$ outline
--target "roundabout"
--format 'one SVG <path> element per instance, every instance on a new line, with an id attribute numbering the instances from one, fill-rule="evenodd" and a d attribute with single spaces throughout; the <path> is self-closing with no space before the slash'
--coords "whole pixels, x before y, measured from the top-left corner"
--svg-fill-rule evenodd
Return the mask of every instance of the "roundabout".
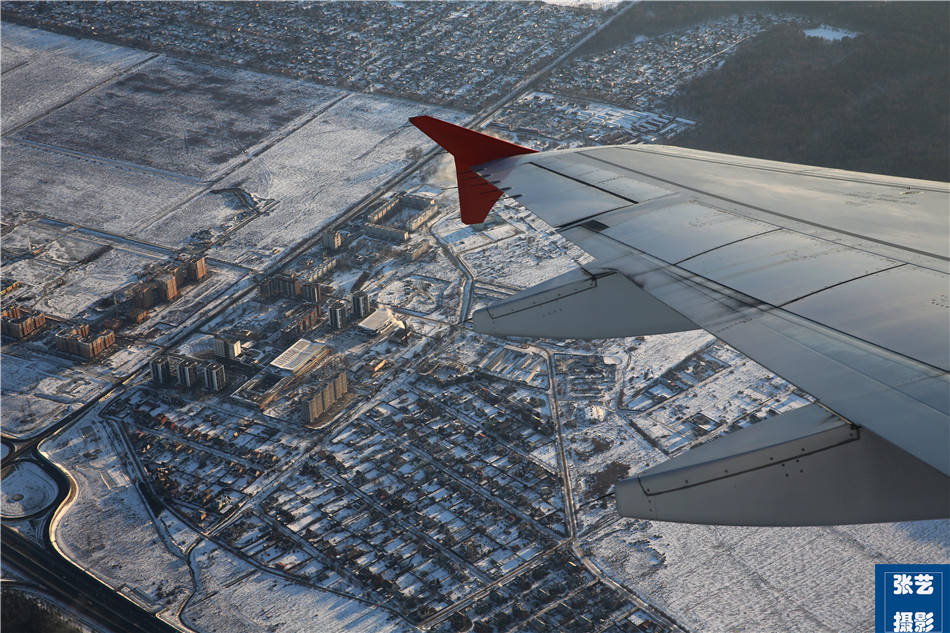
<path id="1" fill-rule="evenodd" d="M 57 484 L 37 463 L 30 461 L 22 461 L 13 465 L 3 480 L 2 492 L 0 492 L 0 516 L 4 519 L 22 519 L 31 517 L 44 511 L 52 505 L 57 495 Z"/>

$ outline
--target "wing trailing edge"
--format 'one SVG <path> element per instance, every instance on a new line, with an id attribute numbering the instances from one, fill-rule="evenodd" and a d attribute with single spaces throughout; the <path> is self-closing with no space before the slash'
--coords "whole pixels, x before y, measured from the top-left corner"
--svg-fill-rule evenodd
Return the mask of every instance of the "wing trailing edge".
<path id="1" fill-rule="evenodd" d="M 795 526 L 902 521 L 950 517 L 950 478 L 866 429 L 855 426 L 818 405 L 808 405 L 712 441 L 618 483 L 616 497 L 618 511 L 622 516 L 655 520 L 722 525 Z"/>
<path id="2" fill-rule="evenodd" d="M 697 325 L 641 289 L 621 274 L 614 272 L 593 274 L 583 269 L 576 269 L 518 293 L 503 301 L 475 311 L 471 317 L 475 331 L 496 336 L 520 336 L 562 338 L 595 339 L 659 334 L 698 329 Z"/>
<path id="3" fill-rule="evenodd" d="M 497 200 L 503 195 L 502 191 L 474 172 L 470 167 L 486 162 L 511 156 L 536 152 L 534 150 L 428 116 L 418 116 L 408 119 L 411 123 L 453 156 L 455 161 L 462 221 L 466 224 L 475 224 L 483 222 Z"/>

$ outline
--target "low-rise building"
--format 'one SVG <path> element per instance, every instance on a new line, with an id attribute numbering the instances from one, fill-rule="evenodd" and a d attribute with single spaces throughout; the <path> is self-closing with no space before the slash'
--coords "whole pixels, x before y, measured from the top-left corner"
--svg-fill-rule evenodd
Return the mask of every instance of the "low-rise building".
<path id="1" fill-rule="evenodd" d="M 367 221 L 372 224 L 377 224 L 387 216 L 396 206 L 400 200 L 399 196 L 394 196 L 382 202 L 382 203 L 367 214 Z"/>
<path id="2" fill-rule="evenodd" d="M 364 227 L 365 232 L 370 236 L 400 243 L 407 241 L 409 238 L 409 233 L 402 229 L 372 223 L 368 223 Z"/>
<path id="3" fill-rule="evenodd" d="M 283 375 L 299 376 L 310 371 L 326 360 L 330 353 L 329 347 L 304 339 L 300 339 L 272 361 L 270 365 Z"/>
<path id="4" fill-rule="evenodd" d="M 413 232 L 417 230 L 438 213 L 438 206 L 435 200 L 434 196 L 420 193 L 412 193 L 403 197 L 402 202 L 402 206 L 407 209 L 409 213 L 405 226 L 408 231 Z"/>

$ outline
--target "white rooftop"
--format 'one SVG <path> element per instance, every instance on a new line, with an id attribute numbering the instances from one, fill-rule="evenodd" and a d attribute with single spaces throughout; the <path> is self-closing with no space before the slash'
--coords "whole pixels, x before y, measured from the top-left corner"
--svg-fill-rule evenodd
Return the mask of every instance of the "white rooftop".
<path id="1" fill-rule="evenodd" d="M 378 332 L 391 322 L 393 318 L 393 314 L 388 307 L 380 307 L 359 323 L 359 327 L 371 331 Z"/>
<path id="2" fill-rule="evenodd" d="M 323 345 L 304 339 L 300 339 L 270 363 L 274 367 L 291 372 L 295 372 L 314 357 L 324 352 L 327 348 Z"/>

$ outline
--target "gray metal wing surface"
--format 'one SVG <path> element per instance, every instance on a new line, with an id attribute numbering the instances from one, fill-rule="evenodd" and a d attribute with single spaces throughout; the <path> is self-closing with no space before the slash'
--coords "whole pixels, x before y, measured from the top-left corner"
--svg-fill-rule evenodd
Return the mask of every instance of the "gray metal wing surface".
<path id="1" fill-rule="evenodd" d="M 618 506 L 624 515 L 699 522 L 780 525 L 862 522 L 950 516 L 950 276 L 950 184 L 803 166 L 664 146 L 636 145 L 541 152 L 500 159 L 474 166 L 473 171 L 531 211 L 596 259 L 579 270 L 473 314 L 475 328 L 488 333 L 596 338 L 703 328 L 817 398 L 816 413 L 769 426 L 750 450 L 742 440 L 728 436 L 708 443 L 702 460 L 680 456 L 618 485 Z M 712 512 L 697 506 L 695 495 L 704 491 L 723 497 L 745 495 L 763 511 Z M 882 481 L 915 472 L 922 483 L 891 489 Z M 842 489 L 821 483 L 861 475 Z M 764 502 L 771 495 L 789 502 L 775 506 Z M 790 448 L 799 458 L 792 478 Z M 852 500 L 840 499 L 850 487 Z"/>

